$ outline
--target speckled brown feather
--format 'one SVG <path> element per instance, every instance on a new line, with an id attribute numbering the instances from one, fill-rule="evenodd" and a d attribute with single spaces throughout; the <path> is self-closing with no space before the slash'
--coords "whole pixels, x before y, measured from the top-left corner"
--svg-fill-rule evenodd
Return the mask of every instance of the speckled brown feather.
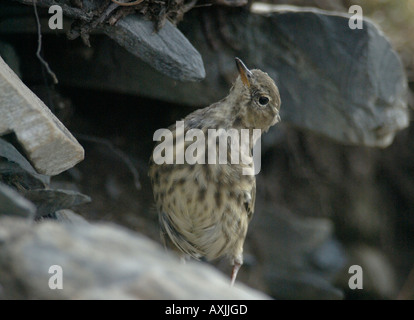
<path id="1" fill-rule="evenodd" d="M 255 175 L 242 175 L 243 168 L 253 169 L 253 163 L 247 165 L 242 163 L 234 164 L 198 164 L 156 164 L 151 156 L 149 174 L 153 188 L 155 201 L 158 209 L 162 235 L 171 241 L 173 245 L 183 253 L 197 259 L 204 257 L 210 260 L 227 255 L 233 264 L 241 265 L 243 261 L 243 246 L 249 224 L 254 211 L 256 188 Z M 244 85 L 239 76 L 226 98 L 206 108 L 197 110 L 187 116 L 184 120 L 184 133 L 191 129 L 198 128 L 206 134 L 208 129 L 259 129 L 266 131 L 279 120 L 280 99 L 278 90 L 272 79 L 265 73 L 259 70 L 252 70 L 248 86 Z M 177 129 L 175 125 L 168 128 L 173 132 L 174 141 L 184 138 L 177 136 Z M 258 99 L 264 96 L 269 99 L 269 103 L 264 107 L 259 104 Z M 185 141 L 185 151 L 194 141 Z M 254 142 L 250 141 L 249 155 Z M 174 148 L 174 163 L 176 159 Z"/>

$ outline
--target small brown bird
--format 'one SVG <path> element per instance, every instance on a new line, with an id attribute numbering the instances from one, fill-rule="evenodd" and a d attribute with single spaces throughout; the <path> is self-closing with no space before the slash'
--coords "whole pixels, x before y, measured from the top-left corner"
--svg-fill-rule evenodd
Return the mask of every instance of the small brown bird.
<path id="1" fill-rule="evenodd" d="M 183 158 L 183 151 L 187 157 L 194 139 L 199 136 L 193 134 L 188 139 L 187 134 L 196 131 L 191 129 L 197 129 L 207 137 L 211 129 L 237 130 L 248 129 L 249 135 L 248 148 L 239 148 L 244 154 L 239 155 L 252 157 L 252 149 L 255 142 L 252 137 L 253 129 L 260 129 L 260 132 L 266 131 L 280 120 L 279 113 L 281 102 L 278 88 L 268 74 L 256 69 L 250 71 L 239 58 L 235 58 L 239 74 L 227 97 L 203 109 L 196 110 L 184 119 L 183 129 L 179 130 L 176 124 L 170 127 L 173 139 L 169 139 L 170 144 L 166 143 L 167 137 L 158 143 L 150 160 L 149 176 L 151 180 L 155 200 L 159 214 L 162 238 L 185 255 L 198 259 L 204 256 L 208 261 L 227 255 L 233 266 L 231 281 L 233 286 L 239 269 L 243 262 L 243 248 L 248 226 L 254 211 L 256 188 L 256 180 L 253 174 L 246 175 L 244 170 L 254 170 L 254 162 L 228 161 L 224 164 L 207 161 L 211 148 L 206 139 L 202 144 L 204 151 L 191 147 L 192 156 L 196 150 L 198 162 L 190 161 L 179 164 L 177 160 Z M 170 164 L 160 161 L 171 151 L 175 160 Z M 229 160 L 232 142 L 226 138 L 227 147 L 227 160 Z M 155 152 L 162 144 L 171 146 L 160 153 Z M 218 138 L 213 146 L 217 152 L 217 159 L 220 151 Z M 179 143 L 183 144 L 185 148 L 179 149 Z"/>

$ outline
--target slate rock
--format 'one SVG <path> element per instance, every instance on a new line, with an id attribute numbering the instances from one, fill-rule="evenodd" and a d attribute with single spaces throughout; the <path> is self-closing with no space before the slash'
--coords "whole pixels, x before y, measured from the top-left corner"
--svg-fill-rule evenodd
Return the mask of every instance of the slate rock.
<path id="1" fill-rule="evenodd" d="M 166 21 L 164 26 L 157 32 L 154 31 L 154 23 L 139 15 L 130 15 L 120 20 L 113 26 L 104 26 L 105 33 L 128 51 L 141 59 L 150 65 L 158 71 L 174 79 L 182 81 L 199 81 L 205 78 L 205 72 L 202 58 L 200 54 L 191 44 L 183 34 L 170 22 Z"/>
<path id="2" fill-rule="evenodd" d="M 77 224 L 86 224 L 89 222 L 88 221 L 78 214 L 68 209 L 57 210 L 53 215 L 53 218 L 62 223 Z"/>
<path id="3" fill-rule="evenodd" d="M 54 115 L 49 109 L 17 76 L 0 57 L 0 135 L 13 132 L 33 165 L 39 173 L 50 175 L 55 175 L 72 167 L 84 158 L 84 151 L 82 147 L 72 135 Z"/>
<path id="4" fill-rule="evenodd" d="M 16 73 L 20 78 L 22 74 L 21 71 L 21 66 L 19 58 L 15 50 L 11 45 L 6 42 L 0 41 L 0 55 L 15 73 Z"/>
<path id="5" fill-rule="evenodd" d="M 175 80 L 184 81 L 199 81 L 205 78 L 205 71 L 202 58 L 200 54 L 176 26 L 167 20 L 161 30 L 155 33 L 154 22 L 148 20 L 142 15 L 138 13 L 121 18 L 115 25 L 109 25 L 106 22 L 91 31 L 95 33 L 104 33 L 129 52 L 135 63 L 140 59 L 159 72 Z M 76 8 L 71 6 L 69 0 L 65 0 L 60 3 L 64 15 L 74 18 L 86 23 L 93 23 L 94 13 L 101 2 L 83 1 L 83 9 Z M 14 33 L 20 29 L 24 32 L 37 32 L 35 28 L 28 29 L 27 25 L 31 25 L 28 20 L 21 20 L 19 24 L 14 21 L 17 19 L 22 19 L 20 15 L 13 16 L 13 10 L 11 15 L 4 18 L 10 21 L 7 23 L 0 23 L 0 33 L 2 29 L 8 33 Z M 52 0 L 37 0 L 37 6 L 49 8 L 53 4 L 57 4 Z M 46 32 L 66 32 L 69 30 L 50 30 L 47 25 L 47 20 L 43 20 L 45 25 L 42 29 Z M 32 5 L 32 0 L 16 0 L 21 3 Z M 13 24 L 13 28 L 9 28 L 10 24 Z M 110 77 L 110 72 L 105 74 Z M 119 63 L 116 61 L 113 67 Z"/>
<path id="6" fill-rule="evenodd" d="M 404 290 L 398 283 L 397 278 L 398 273 L 396 271 L 394 261 L 382 251 L 375 247 L 364 244 L 355 244 L 346 248 L 349 261 L 348 263 L 348 267 L 344 269 L 338 280 L 344 288 L 349 288 L 348 283 L 350 275 L 348 271 L 349 267 L 353 265 L 361 266 L 363 273 L 363 290 L 365 295 L 371 299 L 394 299 L 400 295 Z M 351 295 L 355 295 L 358 296 L 358 291 L 349 289 Z M 413 292 L 409 288 L 407 292 Z M 406 296 L 405 299 L 410 298 Z"/>
<path id="7" fill-rule="evenodd" d="M 272 289 L 272 296 L 277 299 L 286 300 L 340 300 L 344 298 L 344 295 L 342 291 L 332 286 L 332 285 L 329 281 L 312 273 L 301 273 L 299 272 L 291 273 L 285 270 L 285 272 L 269 272 L 267 279 L 269 285 Z"/>
<path id="8" fill-rule="evenodd" d="M 269 299 L 266 295 L 238 283 L 232 289 L 229 285 L 229 279 L 210 266 L 200 262 L 180 263 L 178 258 L 167 252 L 156 243 L 141 235 L 112 224 L 63 224 L 48 220 L 34 225 L 29 225 L 20 219 L 0 218 L 0 283 L 3 299 Z M 62 278 L 63 290 L 51 290 L 48 285 L 51 275 L 47 272 L 53 264 L 62 267 Z"/>
<path id="9" fill-rule="evenodd" d="M 400 59 L 378 26 L 365 17 L 362 30 L 351 30 L 348 25 L 349 15 L 332 13 L 315 9 L 292 8 L 288 10 L 282 9 L 266 14 L 229 11 L 226 16 L 226 29 L 241 49 L 235 50 L 221 40 L 221 49 L 213 51 L 201 29 L 199 14 L 193 10 L 186 14 L 186 19 L 179 25 L 182 31 L 202 55 L 207 74 L 203 82 L 178 83 L 152 70 L 144 64 L 136 62 L 131 55 L 110 45 L 104 40 L 97 40 L 96 49 L 104 53 L 97 56 L 93 64 L 74 53 L 57 53 L 58 58 L 66 54 L 65 64 L 55 64 L 63 82 L 70 85 L 124 92 L 184 105 L 204 107 L 225 97 L 237 74 L 233 57 L 239 56 L 249 68 L 259 68 L 267 72 L 278 84 L 282 98 L 281 117 L 283 122 L 293 126 L 310 130 L 345 144 L 384 147 L 388 146 L 397 132 L 407 127 L 409 123 L 407 104 L 407 81 Z M 220 39 L 219 34 L 213 29 L 215 39 Z M 75 68 L 82 71 L 74 72 Z"/>
<path id="10" fill-rule="evenodd" d="M 12 186 L 17 184 L 21 185 L 25 189 L 35 189 L 44 188 L 50 184 L 50 176 L 40 174 L 36 172 L 32 166 L 27 160 L 12 144 L 1 138 L 0 139 L 0 178 L 2 182 Z"/>
<path id="11" fill-rule="evenodd" d="M 277 299 L 330 299 L 335 300 L 343 298 L 343 292 L 334 286 L 333 281 L 346 264 L 345 253 L 333 236 L 333 226 L 330 220 L 319 218 L 306 218 L 300 217 L 282 208 L 268 205 L 258 199 L 256 211 L 261 217 L 257 216 L 252 221 L 249 232 L 251 238 L 250 242 L 260 244 L 260 248 L 256 254 L 263 259 L 262 264 L 266 266 L 263 272 L 263 282 L 265 286 L 265 291 L 269 292 L 271 296 Z"/>
<path id="12" fill-rule="evenodd" d="M 25 217 L 29 219 L 34 218 L 36 210 L 35 205 L 23 197 L 16 191 L 9 187 L 1 183 L 0 184 L 0 216 L 5 215 L 12 216 Z"/>
<path id="13" fill-rule="evenodd" d="M 278 10 L 275 5 L 276 11 L 266 14 L 232 14 L 227 17 L 229 31 L 241 48 L 236 54 L 228 50 L 220 50 L 220 57 L 209 48 L 201 35 L 194 26 L 194 20 L 187 19 L 181 27 L 184 33 L 197 47 L 203 56 L 208 74 L 207 80 L 199 84 L 183 85 L 180 89 L 168 90 L 167 95 L 183 99 L 210 99 L 202 104 L 211 102 L 209 93 L 215 92 L 216 98 L 223 97 L 228 89 L 220 80 L 234 73 L 233 56 L 238 54 L 250 68 L 259 68 L 267 72 L 278 84 L 282 100 L 281 117 L 284 122 L 319 133 L 346 144 L 385 147 L 391 143 L 396 132 L 408 126 L 409 120 L 407 105 L 407 81 L 401 61 L 378 26 L 365 17 L 362 30 L 351 30 L 348 24 L 350 15 L 334 14 L 323 10 L 294 8 Z"/>
<path id="14" fill-rule="evenodd" d="M 63 209 L 69 209 L 75 206 L 81 205 L 90 202 L 91 198 L 85 195 L 75 191 L 67 190 L 61 190 L 57 189 L 53 190 L 49 189 L 36 189 L 32 190 L 28 190 L 24 192 L 24 196 L 29 200 L 35 204 L 37 208 L 37 217 L 47 216 L 53 214 L 57 211 Z"/>

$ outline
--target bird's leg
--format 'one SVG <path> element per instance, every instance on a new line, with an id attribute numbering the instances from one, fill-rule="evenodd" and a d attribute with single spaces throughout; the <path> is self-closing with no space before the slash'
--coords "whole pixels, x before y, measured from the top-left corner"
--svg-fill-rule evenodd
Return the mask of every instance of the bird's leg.
<path id="1" fill-rule="evenodd" d="M 237 276 L 237 274 L 242 264 L 243 263 L 238 262 L 234 262 L 231 276 L 231 281 L 230 286 L 233 287 Z"/>

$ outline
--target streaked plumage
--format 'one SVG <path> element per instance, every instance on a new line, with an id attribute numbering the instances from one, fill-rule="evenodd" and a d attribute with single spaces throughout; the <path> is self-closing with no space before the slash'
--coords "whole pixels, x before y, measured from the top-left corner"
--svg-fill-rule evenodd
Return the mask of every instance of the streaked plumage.
<path id="1" fill-rule="evenodd" d="M 154 196 L 159 214 L 162 235 L 183 253 L 197 259 L 204 257 L 209 261 L 227 255 L 233 265 L 232 283 L 234 282 L 238 269 L 243 262 L 243 246 L 249 222 L 253 216 L 256 191 L 255 175 L 242 175 L 242 168 L 253 168 L 253 163 L 248 165 L 242 163 L 212 164 L 156 164 L 151 156 L 149 174 L 152 183 Z M 240 74 L 226 98 L 206 108 L 198 110 L 188 115 L 184 120 L 184 133 L 193 128 L 202 130 L 206 136 L 206 146 L 208 129 L 250 129 L 260 129 L 266 131 L 279 120 L 280 98 L 278 90 L 272 79 L 265 73 L 259 70 L 249 71 L 240 60 L 236 60 Z M 174 133 L 174 141 L 184 138 L 177 135 L 176 124 L 168 128 Z M 185 141 L 185 151 L 194 141 Z M 249 155 L 254 142 L 250 139 Z M 226 157 L 230 160 L 230 146 Z"/>

